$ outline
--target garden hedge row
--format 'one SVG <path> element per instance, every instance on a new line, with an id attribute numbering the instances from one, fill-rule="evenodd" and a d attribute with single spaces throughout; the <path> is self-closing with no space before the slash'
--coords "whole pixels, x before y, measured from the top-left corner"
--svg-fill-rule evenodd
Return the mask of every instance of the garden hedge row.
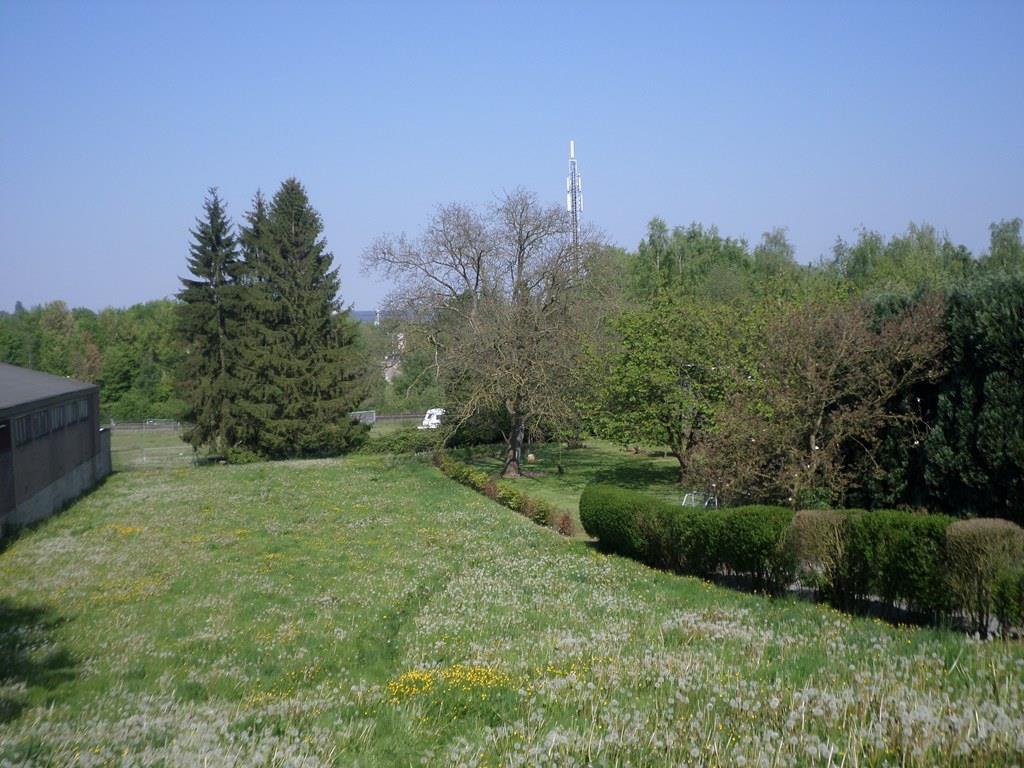
<path id="1" fill-rule="evenodd" d="M 784 590 L 793 580 L 795 559 L 786 535 L 794 514 L 784 507 L 750 506 L 724 510 L 681 507 L 634 492 L 602 484 L 592 484 L 585 489 L 580 501 L 580 518 L 586 531 L 597 539 L 604 550 L 634 558 L 653 566 L 704 577 L 721 571 L 750 579 L 757 588 L 775 593 Z"/>
<path id="2" fill-rule="evenodd" d="M 571 516 L 550 503 L 531 497 L 516 487 L 511 482 L 495 478 L 484 471 L 460 462 L 441 450 L 435 454 L 435 464 L 446 476 L 483 494 L 506 507 L 525 516 L 536 523 L 554 528 L 564 535 L 571 536 L 574 532 Z"/>
<path id="3" fill-rule="evenodd" d="M 1004 632 L 1024 624 L 1024 529 L 1004 520 L 979 519 L 955 521 L 952 517 L 890 510 L 811 510 L 794 513 L 781 507 L 752 506 L 718 510 L 686 508 L 613 486 L 596 484 L 586 487 L 580 501 L 580 517 L 586 531 L 596 538 L 602 549 L 636 559 L 651 565 L 701 577 L 724 573 L 747 577 L 756 588 L 778 594 L 796 582 L 813 588 L 839 608 L 856 609 L 870 599 L 935 620 L 960 615 L 972 631 L 987 635 L 995 618 Z"/>
<path id="4" fill-rule="evenodd" d="M 397 454 L 418 453 L 435 450 L 440 442 L 440 434 L 438 430 L 425 429 L 421 430 L 414 426 L 397 430 L 379 438 L 368 439 L 356 450 L 360 453 L 381 454 Z"/>

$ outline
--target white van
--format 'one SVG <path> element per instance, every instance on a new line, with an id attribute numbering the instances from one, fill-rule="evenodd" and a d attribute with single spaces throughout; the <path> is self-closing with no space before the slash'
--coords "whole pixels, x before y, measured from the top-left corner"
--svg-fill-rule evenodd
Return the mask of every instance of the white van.
<path id="1" fill-rule="evenodd" d="M 441 417 L 445 415 L 446 413 L 445 409 L 439 408 L 432 408 L 427 411 L 425 416 L 422 421 L 421 425 L 418 426 L 418 429 L 437 429 L 441 424 Z"/>

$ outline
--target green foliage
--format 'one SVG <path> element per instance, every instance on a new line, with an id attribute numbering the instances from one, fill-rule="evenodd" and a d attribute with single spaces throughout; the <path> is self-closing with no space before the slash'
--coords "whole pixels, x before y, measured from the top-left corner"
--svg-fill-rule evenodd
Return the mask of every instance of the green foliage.
<path id="1" fill-rule="evenodd" d="M 788 540 L 788 530 L 794 515 L 792 510 L 781 507 L 754 505 L 722 510 L 720 555 L 723 566 L 729 571 L 750 576 L 757 588 L 779 595 L 792 583 L 796 570 L 795 553 Z"/>
<path id="2" fill-rule="evenodd" d="M 595 370 L 604 370 L 590 391 L 590 428 L 597 435 L 625 445 L 666 445 L 680 464 L 680 483 L 684 480 L 692 452 L 700 443 L 706 430 L 712 428 L 716 410 L 725 400 L 737 370 L 743 366 L 743 355 L 736 342 L 736 311 L 707 303 L 684 302 L 664 294 L 645 309 L 623 314 L 613 325 L 620 341 L 609 356 L 602 352 L 595 353 L 592 363 Z"/>
<path id="3" fill-rule="evenodd" d="M 439 430 L 421 430 L 414 427 L 408 427 L 383 436 L 365 441 L 358 449 L 360 453 L 379 454 L 400 454 L 417 453 L 436 450 L 441 443 L 442 435 Z"/>
<path id="4" fill-rule="evenodd" d="M 194 448 L 207 445 L 221 453 L 237 443 L 238 418 L 235 403 L 238 393 L 237 381 L 239 376 L 238 337 L 244 322 L 244 288 L 241 276 L 243 266 L 239 258 L 237 239 L 216 189 L 212 187 L 204 204 L 205 218 L 198 220 L 192 235 L 188 265 L 192 278 L 182 278 L 182 288 L 179 292 L 178 327 L 185 353 L 181 374 L 181 389 L 187 403 L 185 418 L 189 425 L 184 437 Z"/>
<path id="5" fill-rule="evenodd" d="M 749 578 L 757 588 L 780 594 L 791 583 L 795 567 L 792 548 L 788 544 L 787 529 L 793 513 L 785 508 L 756 506 L 725 510 L 685 508 L 635 492 L 600 484 L 590 484 L 580 498 L 580 518 L 588 533 L 596 537 L 602 549 L 636 559 L 653 566 L 704 577 L 711 576 L 721 567 L 734 574 Z"/>
<path id="6" fill-rule="evenodd" d="M 580 498 L 580 519 L 587 533 L 596 538 L 603 551 L 618 554 L 644 562 L 648 562 L 648 542 L 645 536 L 645 522 L 656 518 L 661 505 L 657 500 L 610 486 L 592 483 L 585 488 Z"/>
<path id="7" fill-rule="evenodd" d="M 949 373 L 940 390 L 934 424 L 926 442 L 928 460 L 925 475 L 931 494 L 938 504 L 951 511 L 993 515 L 1024 524 L 1024 386 L 1024 354 L 1024 273 L 991 275 L 951 295 L 946 309 L 947 359 Z"/>
<path id="8" fill-rule="evenodd" d="M 1010 573 L 1016 571 L 1024 565 L 1024 529 L 1006 520 L 987 518 L 957 521 L 949 527 L 946 539 L 946 554 L 949 565 L 949 587 L 956 604 L 968 619 L 973 630 L 984 636 L 988 633 L 990 621 L 997 611 L 997 602 L 1004 614 L 1009 608 L 1008 601 L 1012 601 L 1012 585 L 1000 582 Z"/>
<path id="9" fill-rule="evenodd" d="M 993 589 L 993 609 L 995 616 L 999 622 L 1002 634 L 1006 636 L 1012 628 L 1024 629 L 1024 567 L 1018 567 L 1004 570 L 996 579 Z"/>
<path id="10" fill-rule="evenodd" d="M 845 513 L 829 509 L 798 510 L 794 515 L 787 534 L 789 546 L 794 555 L 797 574 L 802 584 L 815 589 L 829 599 L 839 602 L 835 593 L 836 586 L 840 584 L 840 577 L 844 559 L 844 528 L 846 517 Z"/>
<path id="11" fill-rule="evenodd" d="M 655 218 L 648 224 L 648 235 L 640 244 L 632 265 L 631 284 L 632 294 L 641 299 L 653 297 L 664 291 L 677 295 L 708 298 L 725 301 L 733 300 L 749 294 L 754 263 L 747 249 L 745 240 L 722 237 L 715 227 L 705 228 L 696 222 L 687 227 L 677 227 L 670 231 L 663 220 Z"/>
<path id="12" fill-rule="evenodd" d="M 175 390 L 175 372 L 182 357 L 182 350 L 175 331 L 176 302 L 161 300 L 122 309 L 105 309 L 98 313 L 80 308 L 70 310 L 60 301 L 9 314 L 0 313 L 0 361 L 101 385 L 101 418 L 122 421 L 135 421 L 153 418 L 181 418 L 185 407 Z"/>
<path id="13" fill-rule="evenodd" d="M 244 261 L 244 322 L 238 345 L 239 360 L 236 404 L 239 414 L 234 441 L 246 449 L 270 458 L 332 455 L 352 449 L 365 439 L 365 428 L 350 422 L 347 416 L 363 399 L 362 357 L 358 349 L 356 324 L 338 302 L 339 281 L 322 236 L 323 224 L 300 183 L 294 178 L 284 181 L 268 207 L 258 194 L 241 235 Z"/>
<path id="14" fill-rule="evenodd" d="M 904 294 L 945 290 L 960 284 L 972 272 L 974 265 L 969 251 L 965 246 L 953 244 L 948 237 L 941 235 L 931 226 L 910 224 L 905 234 L 898 235 L 887 241 L 880 233 L 864 229 L 859 233 L 857 241 L 851 245 L 839 239 L 834 248 L 832 266 L 842 274 L 854 290 L 861 294 L 874 295 L 891 293 Z"/>
<path id="15" fill-rule="evenodd" d="M 886 603 L 896 606 L 904 604 L 913 610 L 926 614 L 940 613 L 949 606 L 945 586 L 945 532 L 953 519 L 943 515 L 925 515 L 899 511 L 883 510 L 869 512 L 853 510 L 847 512 L 843 529 L 842 560 L 836 580 L 829 588 L 829 592 L 841 607 L 852 607 L 868 597 L 881 597 Z"/>
<path id="16" fill-rule="evenodd" d="M 443 451 L 438 451 L 435 455 L 435 464 L 446 476 L 487 496 L 502 505 L 526 517 L 536 524 L 554 527 L 564 535 L 572 535 L 571 525 L 566 529 L 561 521 L 563 516 L 555 506 L 524 493 L 511 482 L 494 478 L 482 471 L 458 461 Z"/>
<path id="17" fill-rule="evenodd" d="M 990 225 L 990 250 L 980 261 L 981 268 L 988 272 L 1004 273 L 1021 272 L 1024 268 L 1024 239 L 1022 239 L 1022 222 L 1021 218 L 1007 219 Z"/>

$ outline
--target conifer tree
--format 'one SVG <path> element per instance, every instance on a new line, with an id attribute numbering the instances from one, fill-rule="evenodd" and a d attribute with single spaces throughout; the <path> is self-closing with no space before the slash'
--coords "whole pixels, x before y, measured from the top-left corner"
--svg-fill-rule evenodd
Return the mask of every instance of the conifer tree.
<path id="1" fill-rule="evenodd" d="M 239 347 L 244 360 L 239 405 L 246 425 L 239 444 L 257 454 L 270 457 L 337 454 L 352 447 L 362 438 L 364 429 L 349 422 L 348 413 L 359 405 L 363 387 L 355 323 L 338 303 L 339 280 L 323 238 L 321 218 L 311 205 L 303 186 L 295 178 L 284 181 L 268 207 L 258 194 L 242 232 L 246 283 L 245 338 Z"/>
<path id="2" fill-rule="evenodd" d="M 217 451 L 224 451 L 234 443 L 235 417 L 232 401 L 235 395 L 233 341 L 237 333 L 240 307 L 239 282 L 240 264 L 237 241 L 216 188 L 211 188 L 204 203 L 204 218 L 197 219 L 196 228 L 190 231 L 192 238 L 188 263 L 192 278 L 180 278 L 183 286 L 179 293 L 178 330 L 186 351 L 181 373 L 181 387 L 187 406 L 185 419 L 192 424 L 184 438 L 194 446 L 209 445 Z"/>

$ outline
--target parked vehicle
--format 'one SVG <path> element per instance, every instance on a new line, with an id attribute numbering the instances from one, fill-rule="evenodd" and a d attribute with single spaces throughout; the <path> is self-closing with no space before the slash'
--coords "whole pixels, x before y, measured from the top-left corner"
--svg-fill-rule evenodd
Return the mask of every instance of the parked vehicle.
<path id="1" fill-rule="evenodd" d="M 441 424 L 441 419 L 446 413 L 445 409 L 439 408 L 432 408 L 427 411 L 418 429 L 437 429 Z"/>

